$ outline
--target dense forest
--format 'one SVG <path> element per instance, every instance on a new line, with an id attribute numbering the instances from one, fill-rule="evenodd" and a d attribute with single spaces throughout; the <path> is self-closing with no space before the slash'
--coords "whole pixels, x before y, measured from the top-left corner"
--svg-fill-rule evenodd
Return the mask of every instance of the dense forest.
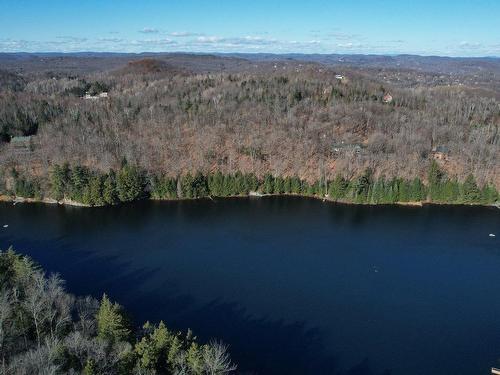
<path id="1" fill-rule="evenodd" d="M 396 178 L 375 177 L 370 168 L 358 177 L 348 180 L 339 173 L 333 180 L 319 180 L 311 184 L 297 176 L 282 177 L 265 174 L 261 179 L 252 173 L 244 174 L 240 172 L 224 175 L 219 171 L 208 175 L 188 173 L 177 177 L 170 177 L 163 175 L 152 175 L 136 166 L 131 166 L 124 160 L 121 168 L 104 173 L 93 171 L 84 166 L 56 165 L 51 169 L 48 180 L 32 179 L 19 175 L 14 169 L 10 173 L 12 191 L 3 186 L 3 190 L 6 195 L 42 200 L 48 198 L 58 201 L 74 202 L 90 206 L 111 205 L 148 198 L 155 199 L 193 199 L 209 197 L 229 197 L 254 195 L 277 195 L 288 194 L 317 197 L 345 203 L 386 204 L 413 202 L 424 202 L 462 204 L 494 204 L 499 200 L 500 196 L 494 185 L 488 184 L 479 187 L 472 174 L 468 175 L 463 183 L 454 178 L 449 178 L 434 160 L 431 164 L 426 177 L 428 184 L 424 185 L 420 178 L 416 177 L 411 180 Z"/>
<path id="2" fill-rule="evenodd" d="M 441 202 L 493 202 L 500 185 L 500 104 L 497 92 L 460 83 L 438 85 L 434 75 L 419 85 L 402 80 L 400 71 L 376 71 L 354 67 L 335 67 L 297 60 L 257 62 L 222 58 L 206 58 L 208 69 L 191 69 L 194 60 L 198 67 L 204 65 L 204 56 L 182 56 L 182 65 L 174 59 L 136 59 L 129 63 L 117 61 L 109 70 L 87 72 L 74 68 L 74 75 L 65 70 L 7 71 L 0 74 L 0 186 L 5 194 L 70 199 L 95 205 L 105 202 L 126 201 L 146 197 L 163 198 L 240 195 L 255 190 L 267 193 L 287 193 L 329 196 L 336 200 L 372 203 L 421 200 Z M 124 159 L 130 173 L 137 175 L 137 185 L 128 193 L 121 189 Z M 244 185 L 219 189 L 210 182 L 222 175 L 228 185 L 239 185 L 243 175 L 252 180 Z M 116 184 L 116 191 L 106 198 L 100 191 L 107 189 L 109 193 Z M 430 180 L 432 168 L 440 170 L 438 178 Z"/>
<path id="3" fill-rule="evenodd" d="M 64 374 L 104 375 L 121 374 L 159 374 L 210 375 L 231 373 L 237 368 L 231 361 L 225 345 L 216 341 L 200 345 L 190 330 L 185 334 L 172 331 L 162 322 L 158 324 L 147 323 L 140 329 L 135 329 L 123 308 L 104 295 L 100 301 L 90 297 L 76 297 L 66 292 L 63 281 L 56 275 L 46 275 L 42 269 L 29 258 L 9 250 L 0 253 L 0 371 L 1 375 Z"/>

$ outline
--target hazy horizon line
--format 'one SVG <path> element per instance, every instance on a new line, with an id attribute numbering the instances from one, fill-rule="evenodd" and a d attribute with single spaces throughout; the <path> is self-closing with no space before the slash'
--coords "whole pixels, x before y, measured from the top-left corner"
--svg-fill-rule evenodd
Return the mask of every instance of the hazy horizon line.
<path id="1" fill-rule="evenodd" d="M 148 51 L 134 52 L 104 51 L 82 50 L 80 51 L 0 51 L 0 55 L 13 55 L 20 54 L 35 55 L 40 54 L 63 55 L 93 54 L 123 55 L 142 55 L 146 54 L 155 55 L 171 55 L 175 54 L 196 55 L 260 55 L 287 56 L 291 55 L 308 56 L 369 56 L 392 57 L 410 56 L 415 57 L 431 57 L 440 58 L 463 59 L 500 59 L 500 55 L 481 55 L 473 56 L 428 54 L 408 53 L 345 53 L 333 52 L 329 53 L 323 52 L 313 52 L 309 53 L 299 52 L 225 52 L 193 51 L 168 51 L 160 52 Z"/>

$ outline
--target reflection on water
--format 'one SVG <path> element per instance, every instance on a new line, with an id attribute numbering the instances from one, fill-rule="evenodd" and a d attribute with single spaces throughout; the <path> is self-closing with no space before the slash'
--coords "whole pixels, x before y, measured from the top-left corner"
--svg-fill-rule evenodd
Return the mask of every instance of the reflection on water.
<path id="1" fill-rule="evenodd" d="M 347 374 L 461 374 L 486 373 L 500 355 L 500 301 L 497 297 L 500 290 L 500 248 L 498 239 L 487 236 L 500 230 L 500 209 L 467 207 L 384 207 L 346 206 L 299 198 L 268 198 L 186 202 L 142 202 L 127 206 L 90 209 L 41 205 L 0 205 L 0 221 L 10 226 L 0 230 L 0 247 L 14 245 L 17 250 L 30 254 L 47 269 L 61 273 L 73 293 L 100 295 L 105 291 L 127 307 L 138 321 L 162 319 L 176 329 L 192 328 L 202 339 L 221 338 L 231 345 L 231 350 L 241 369 L 262 373 L 311 374 L 324 373 Z"/>

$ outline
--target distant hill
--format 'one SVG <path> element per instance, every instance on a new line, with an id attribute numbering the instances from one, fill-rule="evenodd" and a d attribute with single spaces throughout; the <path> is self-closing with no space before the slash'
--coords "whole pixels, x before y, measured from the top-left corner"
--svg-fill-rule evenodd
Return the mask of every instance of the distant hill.
<path id="1" fill-rule="evenodd" d="M 165 61 L 160 60 L 151 58 L 145 58 L 138 60 L 130 61 L 126 66 L 118 69 L 115 73 L 118 74 L 138 74 L 167 73 L 178 74 L 183 73 L 187 73 L 187 71 L 179 66 L 173 65 Z"/>
<path id="2" fill-rule="evenodd" d="M 492 57 L 471 58 L 457 57 L 426 56 L 412 55 L 366 55 L 354 54 L 350 55 L 340 54 L 227 54 L 224 56 L 238 57 L 248 59 L 254 61 L 269 61 L 286 59 L 291 60 L 313 62 L 334 66 L 344 66 L 397 69 L 409 69 L 423 71 L 431 73 L 456 74 L 469 74 L 486 70 L 496 74 L 500 74 L 500 58 Z"/>
<path id="3" fill-rule="evenodd" d="M 238 71 L 243 71 L 248 69 L 256 63 L 275 62 L 307 62 L 323 64 L 330 66 L 367 68 L 374 69 L 395 69 L 412 70 L 429 73 L 462 75 L 467 74 L 487 74 L 497 79 L 500 77 L 500 58 L 492 57 L 471 58 L 407 55 L 386 56 L 382 55 L 306 54 L 249 54 L 243 53 L 221 54 L 171 53 L 143 53 L 139 54 L 82 52 L 80 53 L 0 53 L 0 64 L 4 70 L 23 72 L 62 72 L 80 74 L 118 69 L 125 66 L 131 61 L 138 61 L 146 59 L 152 59 L 197 72 Z"/>

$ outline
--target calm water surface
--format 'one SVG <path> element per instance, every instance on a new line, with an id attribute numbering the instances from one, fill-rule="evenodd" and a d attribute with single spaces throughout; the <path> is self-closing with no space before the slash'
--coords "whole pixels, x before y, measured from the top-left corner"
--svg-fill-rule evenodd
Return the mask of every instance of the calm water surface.
<path id="1" fill-rule="evenodd" d="M 0 248 L 12 245 L 19 251 L 30 255 L 48 270 L 61 273 L 72 293 L 99 296 L 105 291 L 129 309 L 137 322 L 165 320 L 170 327 L 181 330 L 192 328 L 201 339 L 220 338 L 230 344 L 231 351 L 241 370 L 264 374 L 387 374 L 398 375 L 487 374 L 500 356 L 500 210 L 491 208 L 455 207 L 368 207 L 346 206 L 299 198 L 266 198 L 187 202 L 143 202 L 121 207 L 87 209 L 36 204 L 26 205 L 0 204 L 0 225 L 9 224 L 8 228 L 0 228 Z"/>

